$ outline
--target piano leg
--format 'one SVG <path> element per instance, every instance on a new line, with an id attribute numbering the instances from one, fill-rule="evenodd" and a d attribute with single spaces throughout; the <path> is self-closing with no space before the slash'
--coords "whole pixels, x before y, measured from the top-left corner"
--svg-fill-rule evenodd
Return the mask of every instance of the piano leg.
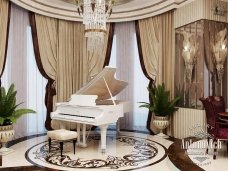
<path id="1" fill-rule="evenodd" d="M 120 118 L 119 118 L 116 123 L 116 134 L 119 135 L 120 133 Z"/>
<path id="2" fill-rule="evenodd" d="M 78 136 L 77 141 L 77 145 L 81 147 L 87 147 L 86 140 L 86 124 L 83 124 L 82 133 L 82 143 L 81 140 L 81 124 L 79 123 L 77 123 L 77 132 Z"/>
<path id="3" fill-rule="evenodd" d="M 101 136 L 101 149 L 102 153 L 105 153 L 106 147 L 106 138 L 108 125 L 106 124 L 104 125 L 100 125 L 99 128 L 100 126 Z"/>
<path id="4" fill-rule="evenodd" d="M 81 144 L 81 138 L 80 127 L 80 123 L 77 123 L 77 135 L 78 133 L 77 140 L 77 145 L 80 146 Z"/>
<path id="5" fill-rule="evenodd" d="M 83 124 L 83 131 L 82 129 L 83 133 L 83 142 L 82 147 L 87 147 L 86 140 L 86 124 Z"/>

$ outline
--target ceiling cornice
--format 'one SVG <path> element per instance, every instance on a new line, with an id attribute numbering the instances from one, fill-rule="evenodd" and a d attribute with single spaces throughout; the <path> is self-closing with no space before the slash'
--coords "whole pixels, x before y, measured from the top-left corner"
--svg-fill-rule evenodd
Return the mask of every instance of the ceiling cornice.
<path id="1" fill-rule="evenodd" d="M 150 17 L 161 14 L 165 12 L 170 10 L 175 9 L 188 3 L 194 0 L 133 0 L 129 2 L 124 4 L 118 5 L 113 7 L 113 12 L 111 16 L 108 21 L 109 22 L 116 22 L 129 21 L 141 19 Z M 14 3 L 26 9 L 42 15 L 62 19 L 76 21 L 82 21 L 82 19 L 78 14 L 75 5 L 61 0 L 10 0 Z"/>

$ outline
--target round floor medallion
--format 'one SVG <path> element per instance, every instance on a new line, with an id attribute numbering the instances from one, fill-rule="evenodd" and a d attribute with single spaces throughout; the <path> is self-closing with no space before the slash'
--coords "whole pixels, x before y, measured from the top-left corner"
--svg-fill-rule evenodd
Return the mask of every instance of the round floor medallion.
<path id="1" fill-rule="evenodd" d="M 69 141 L 70 142 L 64 142 L 63 152 L 63 156 L 60 155 L 59 142 L 53 140 L 50 154 L 49 151 L 48 142 L 46 141 L 38 144 L 34 146 L 27 150 L 26 155 L 27 160 L 32 163 L 39 166 L 52 168 L 60 170 L 70 170 L 82 168 L 93 168 L 93 170 L 99 170 L 103 169 L 108 170 L 133 170 L 147 167 L 159 162 L 163 160 L 167 156 L 165 147 L 159 143 L 150 139 L 139 137 L 123 135 L 120 136 L 110 135 L 107 136 L 107 148 L 105 153 L 101 153 L 100 146 L 100 135 L 90 135 L 87 141 L 87 148 L 76 147 L 76 155 L 73 154 L 73 143 Z"/>

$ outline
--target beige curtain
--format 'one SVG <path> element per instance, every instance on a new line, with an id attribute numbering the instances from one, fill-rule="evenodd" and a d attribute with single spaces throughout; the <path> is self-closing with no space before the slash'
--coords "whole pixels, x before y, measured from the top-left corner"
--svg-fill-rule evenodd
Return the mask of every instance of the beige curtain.
<path id="1" fill-rule="evenodd" d="M 6 52 L 7 42 L 8 28 L 9 12 L 9 1 L 7 0 L 0 0 L 0 79 L 4 68 L 4 67 Z"/>
<path id="2" fill-rule="evenodd" d="M 61 102 L 69 100 L 71 94 L 73 94 L 77 90 L 87 81 L 88 73 L 88 67 L 87 69 L 88 63 L 86 53 L 86 43 L 84 35 L 84 28 L 82 24 L 78 22 L 71 22 L 60 20 L 59 23 L 59 29 L 58 40 L 59 44 L 58 51 L 57 74 L 56 80 L 57 84 L 57 102 Z"/>
<path id="3" fill-rule="evenodd" d="M 102 50 L 102 54 L 93 53 L 87 52 L 86 47 L 86 40 L 84 36 L 84 25 L 80 22 L 74 22 L 62 20 L 55 19 L 35 14 L 35 22 L 37 31 L 38 47 L 38 52 L 36 52 L 36 56 L 40 56 L 40 60 L 42 67 L 40 67 L 40 71 L 45 70 L 43 75 L 47 75 L 50 78 L 55 81 L 56 97 L 54 97 L 54 106 L 56 101 L 61 102 L 68 101 L 71 95 L 77 91 L 81 87 L 94 76 L 102 70 L 105 60 L 108 46 L 109 31 L 105 38 L 104 45 Z M 50 114 L 51 113 L 47 112 L 47 120 L 49 125 L 50 119 Z M 54 123 L 51 125 L 56 128 L 59 127 Z M 107 24 L 107 31 L 111 27 Z M 48 99 L 48 95 L 47 99 L 52 101 L 52 97 Z M 51 84 L 47 86 L 54 86 Z M 33 39 L 34 37 L 37 35 L 33 35 Z"/>
<path id="4" fill-rule="evenodd" d="M 175 34 L 173 24 L 173 11 L 169 11 L 169 12 L 153 17 L 145 19 L 139 20 L 136 25 L 137 33 L 138 43 L 139 51 L 141 59 L 142 69 L 144 70 L 144 74 L 151 80 L 155 80 L 155 83 L 158 84 L 165 83 L 166 88 L 170 91 L 171 99 L 174 95 L 174 74 L 175 60 L 174 56 L 175 38 Z M 158 129 L 154 126 L 152 122 L 153 118 L 152 113 L 149 112 L 147 123 L 147 128 L 153 131 L 153 133 L 157 133 Z M 149 83 L 152 84 L 152 81 Z"/>
<path id="5" fill-rule="evenodd" d="M 139 20 L 139 27 L 141 40 L 141 44 L 144 64 L 146 70 L 149 77 L 155 80 L 157 84 L 165 83 L 167 89 L 171 91 L 171 96 L 173 96 L 174 90 L 174 52 L 174 37 L 173 16 L 173 12 L 171 11 L 161 15 L 146 19 Z"/>
<path id="6" fill-rule="evenodd" d="M 36 14 L 36 23 L 40 55 L 41 60 L 44 70 L 49 77 L 56 81 L 57 100 L 58 102 L 65 101 L 69 99 L 70 95 L 76 91 L 92 77 L 94 76 L 102 70 L 106 54 L 108 35 L 105 38 L 104 46 L 101 54 L 87 52 L 86 47 L 86 40 L 84 36 L 84 27 L 82 23 L 76 22 L 72 22 L 61 20 L 54 19 Z M 109 30 L 109 23 L 107 26 L 107 30 Z"/>
<path id="7" fill-rule="evenodd" d="M 72 22 L 60 20 L 59 23 L 58 46 L 57 74 L 56 76 L 57 94 L 57 101 L 59 102 L 68 101 L 71 95 L 79 89 L 94 76 L 99 73 L 102 69 L 105 61 L 107 45 L 108 43 L 108 34 L 106 35 L 103 49 L 102 54 L 91 53 L 86 50 L 86 39 L 84 35 L 84 27 L 82 23 L 76 22 Z M 67 123 L 66 128 L 70 129 L 74 129 L 76 125 L 73 123 Z M 52 126 L 56 129 L 60 127 L 59 122 L 52 122 Z"/>
<path id="8" fill-rule="evenodd" d="M 91 53 L 86 50 L 86 39 L 84 35 L 84 25 L 80 22 L 72 22 L 60 20 L 59 22 L 58 49 L 57 75 L 56 77 L 57 85 L 57 101 L 60 102 L 69 100 L 70 96 L 74 93 L 93 77 L 101 71 L 103 67 L 106 55 L 106 51 L 108 42 L 108 34 L 106 34 L 104 45 L 102 52 L 103 54 Z M 109 23 L 106 29 L 109 30 Z"/>
<path id="9" fill-rule="evenodd" d="M 161 44 L 161 29 L 160 31 L 161 25 L 161 21 L 160 17 L 156 16 L 155 17 L 141 20 L 139 20 L 139 27 L 141 40 L 141 44 L 143 56 L 144 65 L 147 72 L 151 79 L 152 78 L 154 81 L 159 72 L 158 69 L 158 60 L 161 55 L 160 53 L 159 55 Z"/>
<path id="10" fill-rule="evenodd" d="M 162 15 L 161 14 L 162 26 L 162 44 L 161 48 L 162 56 L 162 60 L 161 65 L 159 61 L 159 68 L 162 68 L 162 74 L 158 75 L 159 79 L 159 83 L 165 82 L 166 87 L 169 91 L 170 89 L 171 97 L 174 97 L 174 79 L 175 59 L 175 31 L 173 23 L 174 19 L 173 11 L 171 11 Z"/>
<path id="11" fill-rule="evenodd" d="M 46 17 L 32 13 L 30 13 L 30 24 L 32 29 L 33 43 L 35 55 L 36 62 L 39 70 L 43 77 L 45 77 L 48 81 L 46 86 L 45 103 L 47 110 L 47 112 L 45 124 L 46 129 L 49 130 L 51 129 L 51 121 L 50 114 L 53 110 L 53 98 L 56 93 L 55 86 L 56 69 L 57 57 L 57 36 L 58 26 L 57 28 L 58 21 L 57 19 L 53 19 L 48 17 Z"/>
<path id="12" fill-rule="evenodd" d="M 43 67 L 43 68 L 46 73 L 51 79 L 55 80 L 56 76 L 57 62 L 57 36 L 58 26 L 57 28 L 58 20 L 56 19 L 47 17 L 40 15 L 36 14 L 38 15 L 35 15 L 36 27 L 38 36 L 37 37 L 38 39 L 40 56 Z"/>
<path id="13" fill-rule="evenodd" d="M 104 65 L 105 60 L 108 46 L 109 43 L 112 43 L 107 41 L 110 41 L 108 40 L 111 29 L 110 26 L 111 28 L 110 24 L 107 24 L 106 27 L 109 32 L 108 35 L 107 33 L 104 39 L 103 49 L 101 50 L 101 54 L 93 53 L 87 53 L 87 57 L 89 66 L 88 75 L 88 79 L 90 79 L 100 72 L 102 69 Z"/>

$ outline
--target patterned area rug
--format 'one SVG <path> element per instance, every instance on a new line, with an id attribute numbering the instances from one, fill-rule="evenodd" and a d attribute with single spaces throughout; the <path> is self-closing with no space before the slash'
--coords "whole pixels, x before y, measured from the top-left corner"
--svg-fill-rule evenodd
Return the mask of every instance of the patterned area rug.
<path id="1" fill-rule="evenodd" d="M 100 146 L 100 135 L 94 134 L 89 136 L 87 143 L 88 146 L 86 148 L 76 147 L 76 155 L 73 154 L 73 142 L 65 142 L 64 147 L 63 156 L 60 155 L 59 142 L 55 141 L 52 141 L 52 148 L 49 154 L 48 142 L 46 141 L 40 143 L 34 146 L 27 150 L 26 155 L 27 160 L 31 163 L 37 165 L 56 169 L 61 170 L 72 170 L 81 168 L 84 170 L 87 168 L 93 168 L 93 170 L 132 170 L 145 168 L 161 161 L 166 157 L 166 148 L 161 144 L 153 140 L 141 137 L 131 136 L 126 135 L 116 136 L 113 134 L 107 136 L 107 148 L 105 153 L 101 153 Z"/>

